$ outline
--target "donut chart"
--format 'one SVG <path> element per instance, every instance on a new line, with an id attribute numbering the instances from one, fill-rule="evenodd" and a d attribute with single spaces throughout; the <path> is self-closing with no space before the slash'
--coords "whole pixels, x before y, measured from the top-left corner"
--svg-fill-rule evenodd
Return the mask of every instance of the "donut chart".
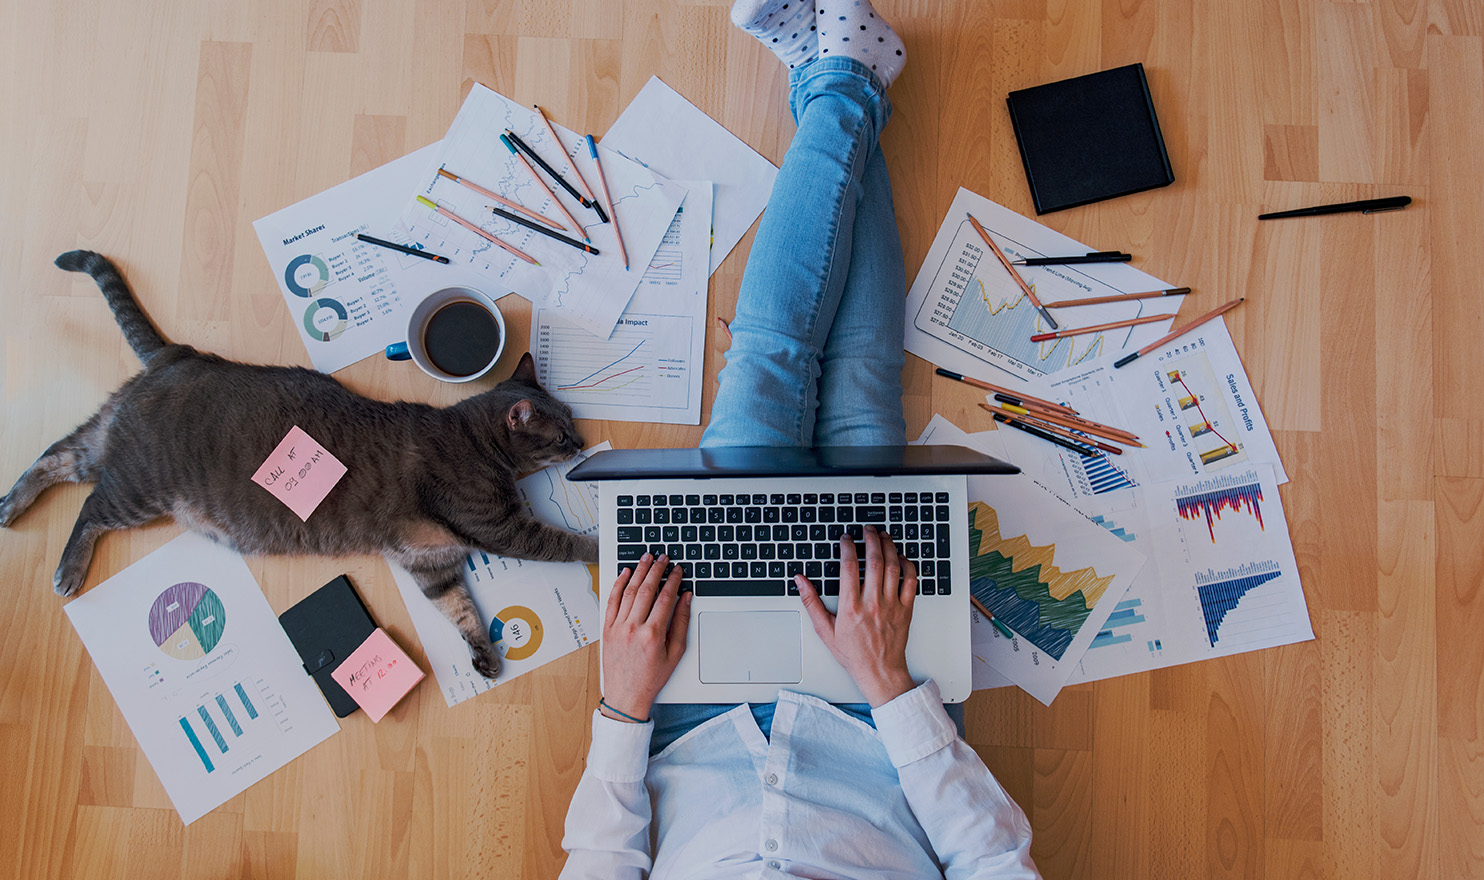
<path id="1" fill-rule="evenodd" d="M 156 598 L 148 614 L 148 627 L 154 643 L 167 655 L 180 660 L 196 660 L 202 658 L 216 647 L 224 634 L 226 621 L 224 605 L 216 594 L 202 583 L 182 582 L 167 588 Z"/>
<path id="2" fill-rule="evenodd" d="M 338 300 L 326 297 L 313 300 L 304 313 L 303 323 L 309 337 L 317 341 L 327 342 L 333 340 L 343 333 L 348 325 L 348 311 Z M 333 312 L 334 319 L 330 317 Z"/>
<path id="3" fill-rule="evenodd" d="M 510 606 L 497 613 L 491 623 L 489 633 L 491 642 L 495 644 L 505 659 L 515 661 L 529 659 L 537 652 L 543 639 L 544 629 L 539 616 L 530 608 L 523 606 Z"/>
<path id="4" fill-rule="evenodd" d="M 287 264 L 284 274 L 286 288 L 296 296 L 308 298 L 329 283 L 330 275 L 328 267 L 324 260 L 318 256 L 305 254 L 296 257 Z"/>

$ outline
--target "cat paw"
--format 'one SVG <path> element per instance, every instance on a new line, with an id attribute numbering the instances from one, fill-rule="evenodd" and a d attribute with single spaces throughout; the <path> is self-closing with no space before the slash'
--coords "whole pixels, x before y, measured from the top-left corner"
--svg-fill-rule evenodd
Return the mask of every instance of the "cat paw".
<path id="1" fill-rule="evenodd" d="M 64 567 L 59 567 L 54 576 L 53 584 L 54 592 L 61 597 L 68 597 L 74 594 L 82 585 L 86 573 L 67 573 Z"/>
<path id="2" fill-rule="evenodd" d="M 483 648 L 476 648 L 471 646 L 471 660 L 476 671 L 485 678 L 492 680 L 497 679 L 501 664 L 501 659 L 493 646 L 487 646 Z"/>
<path id="3" fill-rule="evenodd" d="M 9 495 L 0 499 L 0 527 L 9 527 L 17 515 Z"/>
<path id="4" fill-rule="evenodd" d="M 595 537 L 586 537 L 580 540 L 575 550 L 575 561 L 587 563 L 599 563 L 599 540 Z"/>

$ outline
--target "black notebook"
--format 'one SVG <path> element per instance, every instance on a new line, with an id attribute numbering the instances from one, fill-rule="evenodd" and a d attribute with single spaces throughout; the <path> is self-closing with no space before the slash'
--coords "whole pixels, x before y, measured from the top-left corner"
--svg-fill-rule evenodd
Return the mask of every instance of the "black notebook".
<path id="1" fill-rule="evenodd" d="M 347 578 L 342 574 L 278 616 L 279 621 L 300 656 L 306 670 L 317 683 L 337 717 L 345 717 L 358 709 L 358 704 L 333 678 L 331 673 L 375 631 L 376 625 Z"/>
<path id="2" fill-rule="evenodd" d="M 1009 93 L 1007 102 L 1036 211 L 1042 214 L 1167 185 L 1175 180 L 1161 133 L 1142 64 L 1135 64 Z"/>

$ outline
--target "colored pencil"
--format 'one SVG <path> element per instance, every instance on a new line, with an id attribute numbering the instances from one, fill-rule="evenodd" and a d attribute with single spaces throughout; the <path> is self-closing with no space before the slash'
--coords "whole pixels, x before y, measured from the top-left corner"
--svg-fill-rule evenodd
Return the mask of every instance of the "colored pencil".
<path id="1" fill-rule="evenodd" d="M 608 186 L 597 148 L 593 138 L 590 134 L 585 136 L 591 159 L 595 165 L 604 200 L 607 204 L 620 254 L 626 271 L 629 269 L 629 262 L 623 241 L 616 211 Z"/>
<path id="2" fill-rule="evenodd" d="M 1171 319 L 1171 315 L 1152 315 L 1077 328 L 1069 328 L 1047 333 L 1035 334 L 1030 337 L 1031 342 L 1040 342 L 1080 335 L 1100 332 L 1167 320 Z"/>
<path id="3" fill-rule="evenodd" d="M 1187 287 L 1117 295 L 1051 302 L 1045 304 L 1047 308 L 1064 308 L 1111 303 L 1115 303 L 1175 295 L 1182 295 L 1191 293 L 1191 288 Z"/>
<path id="4" fill-rule="evenodd" d="M 465 219 L 422 196 L 418 196 L 417 201 L 474 233 L 509 252 L 513 255 L 533 265 L 540 266 L 539 262 L 524 252 L 510 245 Z"/>
<path id="5" fill-rule="evenodd" d="M 542 180 L 535 170 L 506 135 L 502 134 L 498 137 L 511 153 L 528 172 L 532 180 L 550 199 L 555 206 L 572 226 L 583 236 L 584 240 L 591 241 L 584 229 L 575 219 L 546 184 Z"/>
<path id="6" fill-rule="evenodd" d="M 569 164 L 590 205 L 603 223 L 609 222 L 609 218 L 590 187 L 575 160 L 570 160 Z M 539 105 L 532 105 L 545 125 L 551 137 L 564 154 L 568 153 L 553 124 Z"/>
<path id="7" fill-rule="evenodd" d="M 557 229 L 565 230 L 569 228 L 565 225 L 544 216 L 498 194 L 484 188 L 456 174 L 440 167 L 438 175 L 456 182 L 501 204 Z"/>
<path id="8" fill-rule="evenodd" d="M 377 238 L 369 235 L 358 233 L 356 237 L 361 241 L 444 264 L 448 264 L 450 260 L 446 257 L 434 254 L 430 252 Z"/>
<path id="9" fill-rule="evenodd" d="M 1018 420 L 1007 414 L 999 412 L 991 412 L 994 419 L 1031 435 L 1071 450 L 1085 457 L 1096 457 L 1099 453 L 1095 450 L 1067 440 Z"/>
<path id="10" fill-rule="evenodd" d="M 1052 329 L 1057 329 L 1059 325 L 1046 308 L 1039 300 L 1032 289 L 1019 274 L 999 247 L 995 244 L 979 221 L 968 213 L 968 218 L 975 229 L 1005 269 Z"/>
<path id="11" fill-rule="evenodd" d="M 1077 411 L 1071 408 L 1050 401 L 1024 394 L 1022 392 L 963 375 L 937 366 L 935 373 L 945 377 L 994 392 L 1010 395 L 1021 401 L 1038 403 L 1050 408 L 1075 415 Z"/>
<path id="12" fill-rule="evenodd" d="M 1173 330 L 1165 336 L 1114 363 L 1114 368 L 1120 368 L 1140 357 L 1160 347 L 1184 334 L 1234 308 L 1245 301 L 1245 296 L 1231 301 L 1184 325 Z"/>
<path id="13" fill-rule="evenodd" d="M 516 147 L 545 171 L 575 199 L 585 207 L 591 208 L 592 204 L 591 200 L 578 191 L 552 166 L 543 159 L 540 155 L 513 132 L 507 129 L 505 134 Z"/>
<path id="14" fill-rule="evenodd" d="M 1144 448 L 1138 437 L 1130 432 L 1108 426 L 1075 416 L 1071 416 L 1058 412 L 1051 412 L 1041 407 L 1032 405 L 1022 405 L 1028 415 L 1039 420 L 1051 422 L 1072 429 L 1103 437 L 1113 442 Z M 1005 403 L 1001 395 L 995 395 L 996 400 Z"/>
<path id="15" fill-rule="evenodd" d="M 971 595 L 970 600 L 976 609 L 1006 638 L 1014 639 L 1014 633 L 976 598 Z"/>
<path id="16" fill-rule="evenodd" d="M 493 206 L 485 206 L 495 214 L 509 221 L 526 227 L 534 231 L 571 246 L 595 255 L 601 253 L 589 244 L 570 238 L 512 213 Z"/>
<path id="17" fill-rule="evenodd" d="M 1080 444 L 1092 446 L 1107 452 L 1121 455 L 1123 450 L 1092 438 L 1077 435 L 1048 421 L 1037 418 L 1034 414 L 1016 413 L 1011 412 L 1008 417 L 1022 421 L 1032 426 Z M 992 413 L 998 413 L 1003 411 L 1003 407 L 998 409 L 985 403 L 979 403 L 980 407 Z"/>

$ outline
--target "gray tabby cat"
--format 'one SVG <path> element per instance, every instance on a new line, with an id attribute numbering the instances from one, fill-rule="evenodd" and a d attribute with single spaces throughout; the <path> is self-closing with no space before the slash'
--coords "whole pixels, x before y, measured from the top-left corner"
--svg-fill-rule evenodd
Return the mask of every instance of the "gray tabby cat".
<path id="1" fill-rule="evenodd" d="M 305 369 L 241 364 L 165 341 L 145 317 L 120 273 L 105 256 L 75 250 L 57 257 L 56 266 L 93 276 L 144 369 L 118 389 L 89 420 L 43 453 L 0 502 L 0 526 L 9 526 L 48 487 L 62 481 L 95 482 L 64 549 L 53 583 L 58 595 L 70 595 L 83 584 L 98 537 L 164 516 L 249 554 L 385 554 L 414 575 L 424 594 L 458 627 L 481 674 L 494 679 L 500 663 L 461 576 L 464 557 L 475 549 L 531 560 L 597 561 L 597 541 L 543 525 L 532 518 L 515 490 L 516 475 L 571 458 L 583 447 L 569 409 L 538 385 L 532 358 L 526 353 L 511 377 L 492 389 L 447 408 L 373 400 L 354 394 L 327 375 Z M 250 478 L 296 424 L 347 465 L 347 472 L 306 523 Z"/>

